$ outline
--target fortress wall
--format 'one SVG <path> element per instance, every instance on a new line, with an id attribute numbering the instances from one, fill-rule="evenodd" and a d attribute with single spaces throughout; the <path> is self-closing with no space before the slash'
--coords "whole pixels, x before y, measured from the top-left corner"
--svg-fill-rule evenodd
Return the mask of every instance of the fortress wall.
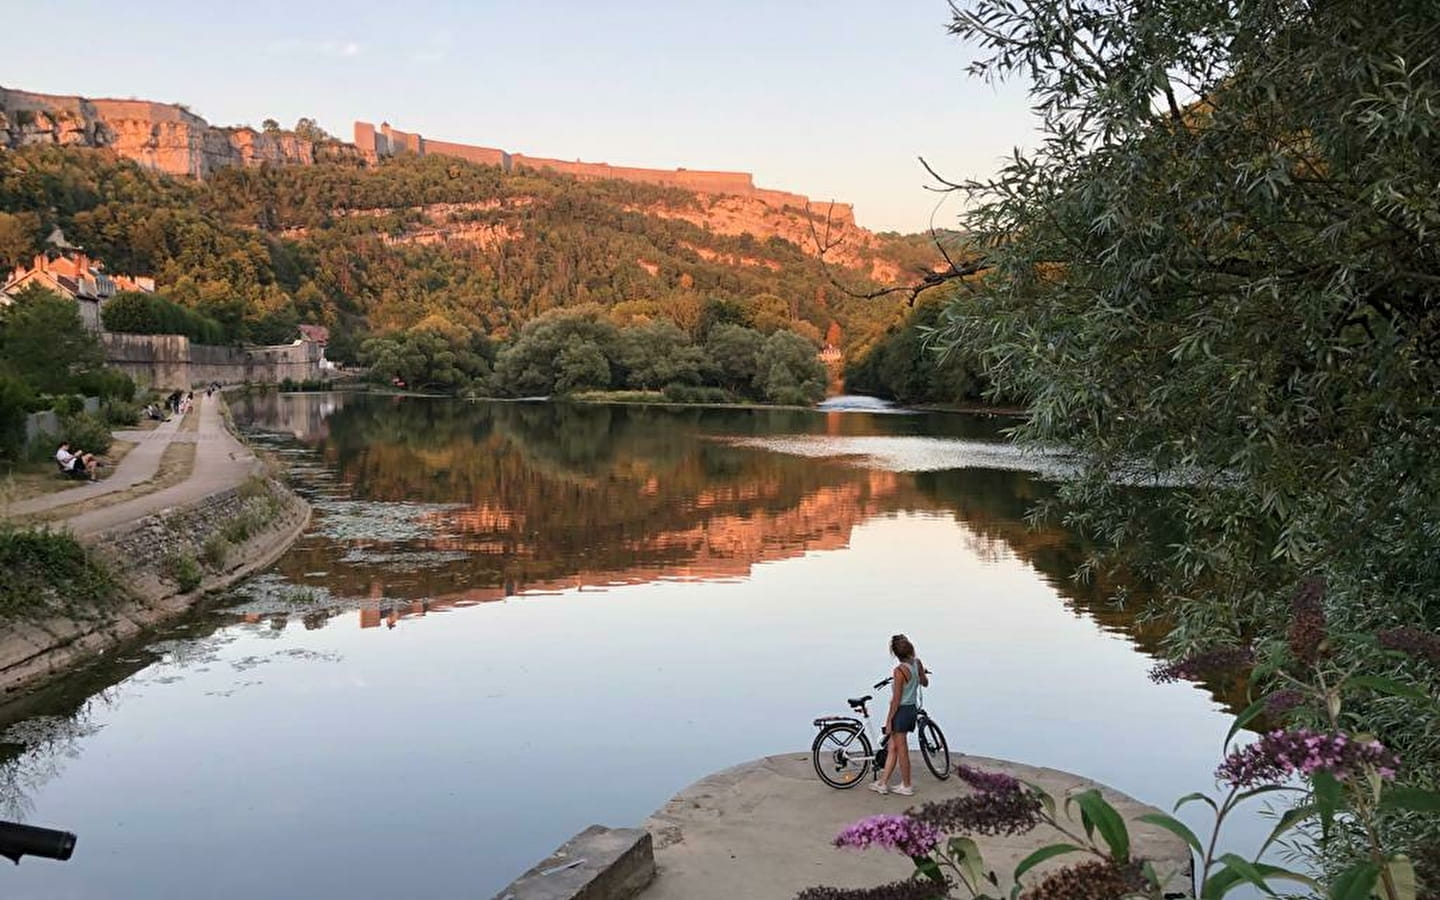
<path id="1" fill-rule="evenodd" d="M 353 126 L 353 142 L 367 161 L 372 163 L 377 161 L 379 157 L 375 126 L 371 123 L 356 121 Z"/>
<path id="2" fill-rule="evenodd" d="M 208 124 L 202 118 L 175 105 L 154 103 L 150 101 L 99 99 L 84 101 L 100 118 L 108 120 L 126 119 L 176 123 L 203 128 Z"/>
<path id="3" fill-rule="evenodd" d="M 497 166 L 508 169 L 510 164 L 509 154 L 499 149 L 466 145 L 426 139 L 424 143 L 426 153 L 455 157 L 479 164 Z"/>
<path id="4" fill-rule="evenodd" d="M 277 383 L 287 378 L 298 381 L 319 379 L 323 374 L 319 365 L 321 350 L 318 345 L 310 342 L 247 348 L 194 344 L 185 335 L 152 335 L 104 332 L 101 336 L 107 364 L 123 371 L 139 384 L 158 389 L 187 389 L 195 385 L 217 382 L 224 384 L 247 382 Z"/>

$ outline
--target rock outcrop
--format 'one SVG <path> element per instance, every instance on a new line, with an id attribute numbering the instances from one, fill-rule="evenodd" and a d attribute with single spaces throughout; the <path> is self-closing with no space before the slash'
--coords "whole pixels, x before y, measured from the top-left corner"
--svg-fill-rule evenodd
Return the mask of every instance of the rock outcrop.
<path id="1" fill-rule="evenodd" d="M 44 144 L 107 148 L 146 167 L 174 175 L 205 178 L 216 170 L 231 166 L 255 166 L 263 163 L 307 165 L 326 158 L 360 158 L 353 146 L 334 141 L 312 141 L 288 132 L 266 133 L 247 127 L 215 127 L 183 106 L 138 100 L 95 99 L 43 94 L 0 88 L 0 148 L 14 148 Z"/>

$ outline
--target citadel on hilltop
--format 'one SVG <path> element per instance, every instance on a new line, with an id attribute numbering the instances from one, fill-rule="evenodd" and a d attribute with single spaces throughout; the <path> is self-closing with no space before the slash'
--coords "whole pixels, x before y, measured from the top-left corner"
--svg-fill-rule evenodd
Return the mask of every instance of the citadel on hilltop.
<path id="1" fill-rule="evenodd" d="M 855 227 L 852 205 L 826 202 L 814 204 L 804 195 L 756 187 L 751 173 L 680 169 L 662 170 L 536 157 L 497 149 L 440 141 L 391 128 L 389 124 L 354 123 L 354 144 L 333 139 L 315 140 L 287 131 L 262 131 L 246 126 L 217 128 L 182 105 L 127 99 L 98 99 L 36 93 L 0 87 L 0 150 L 42 144 L 107 148 L 146 167 L 174 175 L 204 178 L 219 169 L 232 166 L 307 165 L 328 161 L 349 161 L 368 165 L 395 154 L 439 155 L 502 168 L 505 172 L 546 169 L 584 179 L 616 179 L 671 187 L 714 196 L 736 196 L 751 199 L 774 211 L 791 210 L 827 217 L 839 227 Z"/>
<path id="2" fill-rule="evenodd" d="M 407 152 L 419 155 L 439 155 L 502 168 L 507 173 L 522 169 L 549 170 L 583 179 L 616 179 L 677 188 L 705 194 L 733 195 L 754 198 L 775 209 L 793 208 L 802 211 L 811 210 L 811 199 L 803 195 L 756 187 L 751 173 L 680 169 L 662 170 L 528 156 L 499 149 L 432 140 L 419 134 L 400 131 L 383 122 L 378 128 L 371 122 L 355 121 L 353 144 L 367 161 L 374 162 L 381 158 Z M 854 226 L 853 206 L 841 203 L 823 203 L 817 211 L 844 225 Z"/>

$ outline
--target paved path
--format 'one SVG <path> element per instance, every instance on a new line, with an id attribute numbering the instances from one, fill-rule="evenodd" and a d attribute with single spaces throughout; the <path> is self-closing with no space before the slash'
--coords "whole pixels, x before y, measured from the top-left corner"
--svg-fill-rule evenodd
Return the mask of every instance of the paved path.
<path id="1" fill-rule="evenodd" d="M 943 783 L 930 776 L 918 754 L 912 754 L 916 796 L 878 795 L 862 786 L 842 791 L 827 787 L 815 775 L 808 752 L 765 757 L 709 776 L 678 794 L 645 824 L 654 839 L 657 877 L 639 900 L 789 900 L 809 886 L 868 887 L 908 877 L 915 868 L 907 858 L 881 850 L 844 851 L 830 843 L 844 826 L 876 813 L 899 813 L 914 805 L 971 792 L 969 786 L 953 775 Z M 1001 760 L 952 754 L 952 760 L 983 770 L 1004 772 L 1037 784 L 1058 798 L 1070 790 L 1098 787 L 1127 821 L 1135 855 L 1153 860 L 1161 874 L 1178 873 L 1166 895 L 1191 897 L 1186 875 L 1190 862 L 1189 850 L 1180 839 L 1158 827 L 1134 821 L 1136 816 L 1155 810 L 1109 788 L 1068 773 Z M 977 838 L 987 866 L 1001 877 L 1002 895 L 1009 893 L 1008 875 L 1023 857 L 1061 837 L 1048 827 L 1020 835 Z M 1077 854 L 1041 865 L 1041 873 L 1082 860 Z"/>
<path id="2" fill-rule="evenodd" d="M 8 508 L 11 515 L 22 516 L 61 508 L 134 487 L 155 478 L 163 451 L 172 443 L 195 442 L 196 450 L 193 469 L 187 480 L 167 488 L 55 521 L 80 536 L 92 535 L 171 507 L 189 504 L 211 494 L 237 486 L 258 470 L 258 463 L 249 449 L 234 437 L 226 427 L 221 412 L 222 397 L 218 394 L 210 397 L 196 395 L 198 429 L 194 432 L 178 432 L 181 418 L 177 416 L 152 431 L 116 432 L 117 439 L 138 441 L 138 445 L 124 457 L 109 478 L 18 503 Z"/>

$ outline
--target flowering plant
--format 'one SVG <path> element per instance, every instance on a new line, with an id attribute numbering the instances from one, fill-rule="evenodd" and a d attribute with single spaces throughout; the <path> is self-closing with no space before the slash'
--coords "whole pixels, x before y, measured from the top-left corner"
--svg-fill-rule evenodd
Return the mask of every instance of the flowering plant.
<path id="1" fill-rule="evenodd" d="M 1417 688 L 1385 678 L 1336 669 L 1323 606 L 1324 584 L 1308 580 L 1296 594 L 1282 664 L 1252 672 L 1252 682 L 1279 682 L 1237 716 L 1223 742 L 1223 759 L 1215 772 L 1221 794 L 1192 793 L 1178 800 L 1174 809 L 1199 801 L 1213 811 L 1213 826 L 1205 841 L 1175 816 L 1156 812 L 1136 818 L 1180 837 L 1195 857 L 1195 885 L 1202 900 L 1217 900 L 1244 883 L 1275 897 L 1272 881 L 1300 883 L 1335 900 L 1418 900 L 1417 873 L 1406 855 L 1387 849 L 1379 820 L 1384 813 L 1440 813 L 1440 793 L 1394 783 L 1403 761 L 1374 735 L 1345 728 L 1356 719 L 1345 708 L 1346 697 L 1360 691 L 1411 700 L 1436 711 L 1435 699 Z M 798 900 L 1001 900 L 1113 900 L 1188 896 L 1150 861 L 1133 856 L 1126 820 L 1094 789 L 1073 793 L 1061 803 L 1040 788 L 1003 773 L 985 772 L 962 765 L 955 772 L 975 792 L 911 809 L 902 815 L 874 816 L 847 827 L 834 843 L 845 848 L 879 847 L 909 856 L 917 865 L 911 880 L 858 891 L 814 887 L 800 894 Z M 1293 830 L 1315 826 L 1321 852 L 1338 831 L 1355 845 L 1348 864 L 1321 881 L 1263 861 L 1267 851 Z M 1299 801 L 1281 816 L 1269 837 L 1250 858 L 1216 851 L 1227 818 L 1244 802 L 1288 791 Z M 1063 839 L 1040 848 L 1016 864 L 1005 894 L 998 874 L 986 868 L 976 837 L 1019 834 L 1042 827 L 1055 831 Z M 1257 662 L 1251 648 L 1220 647 L 1153 668 L 1151 678 L 1161 682 L 1200 677 Z M 1378 646 L 1433 664 L 1440 663 L 1440 638 L 1409 627 L 1378 633 Z M 1324 727 L 1273 727 L 1247 746 L 1230 747 L 1238 732 L 1264 715 L 1277 722 L 1304 713 L 1316 714 Z M 1081 861 L 1031 877 L 1041 863 L 1076 853 Z"/>

